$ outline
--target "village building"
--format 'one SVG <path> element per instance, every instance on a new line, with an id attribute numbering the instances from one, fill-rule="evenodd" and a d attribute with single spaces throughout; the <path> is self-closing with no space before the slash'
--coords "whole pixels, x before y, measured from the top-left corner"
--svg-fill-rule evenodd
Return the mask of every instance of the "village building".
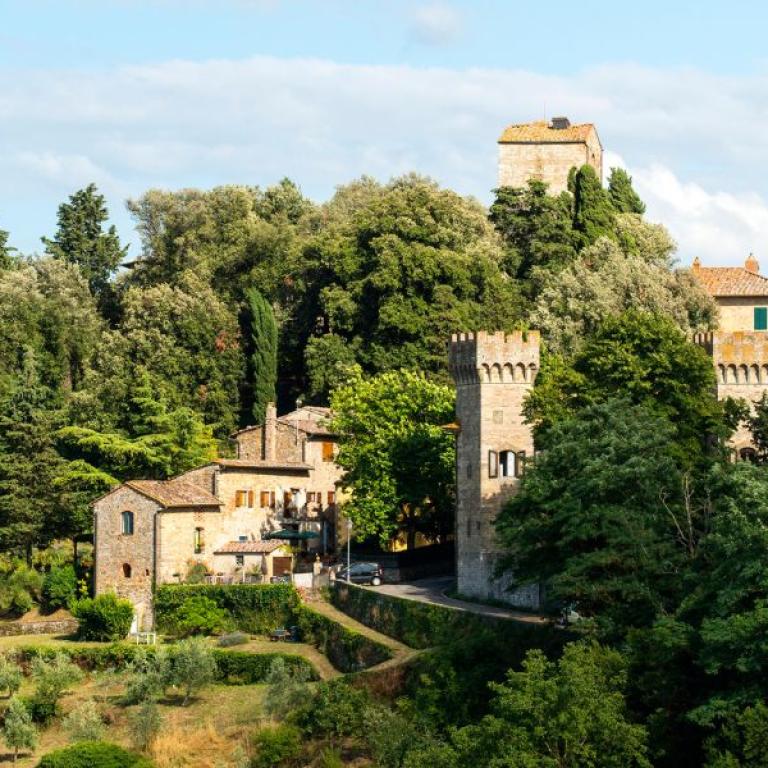
<path id="1" fill-rule="evenodd" d="M 152 595 L 156 584 L 184 581 L 191 572 L 207 572 L 209 580 L 223 582 L 241 581 L 258 582 L 293 572 L 297 549 L 313 554 L 335 549 L 337 489 L 342 473 L 335 461 L 337 438 L 327 429 L 328 408 L 305 407 L 278 418 L 273 404 L 269 404 L 264 425 L 249 427 L 234 434 L 236 457 L 222 458 L 169 480 L 131 480 L 93 502 L 94 524 L 94 593 L 113 592 L 132 601 L 136 609 L 134 629 L 149 629 L 153 626 Z"/>

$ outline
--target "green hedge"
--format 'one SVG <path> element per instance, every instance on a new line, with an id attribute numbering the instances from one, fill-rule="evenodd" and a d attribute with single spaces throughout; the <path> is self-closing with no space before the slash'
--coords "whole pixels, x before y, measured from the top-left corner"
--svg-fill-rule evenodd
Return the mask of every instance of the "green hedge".
<path id="1" fill-rule="evenodd" d="M 392 651 L 384 645 L 346 627 L 302 604 L 297 610 L 299 628 L 303 640 L 314 645 L 326 656 L 336 669 L 344 673 L 360 671 L 392 658 Z"/>
<path id="2" fill-rule="evenodd" d="M 382 633 L 395 638 L 413 648 L 421 649 L 454 643 L 462 637 L 469 638 L 481 631 L 499 632 L 509 640 L 513 639 L 523 648 L 544 647 L 561 644 L 561 632 L 552 628 L 550 624 L 539 624 L 481 615 L 437 605 L 400 598 L 337 581 L 331 590 L 331 601 L 337 608 L 361 623 Z"/>
<path id="3" fill-rule="evenodd" d="M 38 764 L 37 768 L 152 768 L 155 764 L 137 753 L 130 752 L 116 745 L 105 742 L 91 741 L 76 744 L 62 749 L 56 750 L 44 756 Z"/>
<path id="4" fill-rule="evenodd" d="M 153 652 L 153 647 L 124 644 L 115 644 L 103 647 L 83 646 L 74 644 L 70 646 L 20 646 L 14 650 L 14 656 L 22 664 L 29 664 L 33 658 L 51 659 L 58 653 L 64 653 L 83 669 L 88 671 L 121 670 L 134 660 L 138 652 Z M 213 648 L 213 654 L 218 667 L 217 679 L 227 684 L 253 684 L 261 682 L 265 679 L 273 661 L 278 657 L 282 658 L 289 669 L 304 668 L 308 670 L 310 679 L 315 680 L 319 678 L 312 664 L 302 657 L 290 653 L 274 652 L 262 654 Z"/>
<path id="5" fill-rule="evenodd" d="M 289 584 L 274 584 L 254 585 L 244 584 L 222 585 L 166 585 L 158 586 L 155 593 L 155 617 L 158 631 L 165 633 L 172 631 L 172 618 L 180 606 L 190 597 L 201 596 L 211 599 L 231 616 L 237 629 L 254 634 L 267 634 L 277 627 L 292 624 L 299 601 L 295 588 Z"/>

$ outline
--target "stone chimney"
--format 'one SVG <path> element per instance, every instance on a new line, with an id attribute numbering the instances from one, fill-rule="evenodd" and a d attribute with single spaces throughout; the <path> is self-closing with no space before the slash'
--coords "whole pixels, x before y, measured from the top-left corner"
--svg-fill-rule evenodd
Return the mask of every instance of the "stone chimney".
<path id="1" fill-rule="evenodd" d="M 262 460 L 274 461 L 276 457 L 277 423 L 277 415 L 275 403 L 269 402 L 266 407 L 265 421 L 262 432 Z"/>
<path id="2" fill-rule="evenodd" d="M 745 263 L 745 269 L 749 272 L 757 274 L 759 273 L 759 263 L 751 252 Z"/>

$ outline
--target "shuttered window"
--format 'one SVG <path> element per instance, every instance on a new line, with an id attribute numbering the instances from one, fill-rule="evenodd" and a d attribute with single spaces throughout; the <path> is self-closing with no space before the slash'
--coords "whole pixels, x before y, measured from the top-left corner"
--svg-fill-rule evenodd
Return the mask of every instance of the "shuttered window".
<path id="1" fill-rule="evenodd" d="M 332 462 L 334 459 L 334 446 L 332 442 L 328 441 L 324 441 L 322 444 L 322 457 L 323 461 L 328 462 Z"/>
<path id="2" fill-rule="evenodd" d="M 248 507 L 253 509 L 254 505 L 254 491 L 250 490 L 248 492 Z"/>
<path id="3" fill-rule="evenodd" d="M 768 308 L 764 307 L 754 307 L 754 330 L 768 330 Z"/>
<path id="4" fill-rule="evenodd" d="M 247 498 L 247 491 L 243 490 L 236 491 L 235 506 L 238 507 L 242 507 L 246 506 Z"/>
<path id="5" fill-rule="evenodd" d="M 270 495 L 269 491 L 261 491 L 260 496 L 260 508 L 266 508 L 270 506 Z"/>
<path id="6" fill-rule="evenodd" d="M 328 491 L 327 494 L 327 505 L 331 505 L 335 503 L 335 491 Z"/>

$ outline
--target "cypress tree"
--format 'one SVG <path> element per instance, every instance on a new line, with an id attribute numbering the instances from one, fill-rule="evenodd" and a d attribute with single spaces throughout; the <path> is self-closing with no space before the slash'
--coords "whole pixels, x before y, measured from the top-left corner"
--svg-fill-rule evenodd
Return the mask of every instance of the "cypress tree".
<path id="1" fill-rule="evenodd" d="M 252 288 L 245 292 L 249 315 L 251 355 L 249 360 L 252 385 L 252 414 L 257 424 L 263 424 L 265 416 L 267 403 L 275 400 L 277 373 L 277 324 L 270 304 L 257 289 Z"/>
<path id="2" fill-rule="evenodd" d="M 620 213 L 629 213 L 642 214 L 645 212 L 646 206 L 632 186 L 632 178 L 624 169 L 618 168 L 612 168 L 610 173 L 608 187 L 608 194 L 615 210 Z"/>
<path id="3" fill-rule="evenodd" d="M 15 249 L 7 245 L 9 234 L 6 230 L 0 230 L 0 270 L 5 270 L 10 268 L 13 263 L 13 257 L 12 253 Z"/>
<path id="4" fill-rule="evenodd" d="M 580 168 L 575 177 L 574 228 L 581 236 L 581 243 L 582 247 L 592 244 L 601 236 L 614 237 L 613 226 L 614 209 L 608 194 L 603 188 L 594 169 L 590 165 L 585 165 Z"/>

